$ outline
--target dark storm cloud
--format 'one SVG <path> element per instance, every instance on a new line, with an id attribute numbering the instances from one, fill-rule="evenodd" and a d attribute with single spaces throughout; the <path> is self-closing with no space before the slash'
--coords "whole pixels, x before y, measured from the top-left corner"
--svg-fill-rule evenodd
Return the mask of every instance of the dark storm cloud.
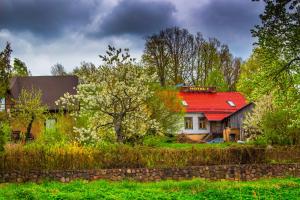
<path id="1" fill-rule="evenodd" d="M 123 0 L 117 6 L 113 8 L 111 12 L 102 19 L 98 29 L 99 31 L 93 35 L 97 37 L 101 37 L 111 35 L 120 35 L 124 34 L 141 35 L 148 35 L 161 29 L 169 26 L 176 25 L 176 20 L 173 15 L 176 11 L 175 7 L 172 3 L 168 2 L 147 2 L 143 1 Z"/>
<path id="2" fill-rule="evenodd" d="M 213 0 L 192 11 L 192 22 L 193 26 L 198 28 L 198 30 L 204 33 L 208 36 L 212 36 L 216 37 L 222 41 L 227 43 L 234 48 L 236 52 L 240 51 L 244 51 L 250 48 L 249 44 L 251 44 L 253 40 L 251 37 L 250 29 L 260 22 L 258 16 L 263 10 L 263 4 L 258 2 L 253 2 L 250 0 L 234 0 L 230 1 L 224 0 Z M 245 47 L 245 44 L 249 46 L 249 47 Z"/>
<path id="3" fill-rule="evenodd" d="M 19 32 L 28 31 L 36 35 L 49 38 L 57 36 L 67 29 L 76 29 L 88 23 L 92 15 L 94 6 L 94 2 L 90 1 L 76 0 L 51 0 L 47 1 L 43 0 L 1 0 L 0 5 L 0 29 L 7 29 L 11 31 Z"/>

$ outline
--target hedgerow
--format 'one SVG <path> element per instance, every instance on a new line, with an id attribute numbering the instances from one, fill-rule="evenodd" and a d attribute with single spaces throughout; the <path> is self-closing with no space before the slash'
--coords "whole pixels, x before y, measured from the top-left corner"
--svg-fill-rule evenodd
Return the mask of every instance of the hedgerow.
<path id="1" fill-rule="evenodd" d="M 8 147 L 5 151 L 0 154 L 0 170 L 61 170 L 86 169 L 131 168 L 177 168 L 201 165 L 241 164 L 270 163 L 285 163 L 300 162 L 300 146 L 288 147 L 265 148 L 259 147 L 250 147 L 210 148 L 197 149 L 197 148 L 182 149 L 160 148 L 154 148 L 143 146 L 111 145 L 99 148 L 83 147 L 73 145 L 62 147 L 52 147 L 40 146 L 30 147 L 14 146 Z"/>

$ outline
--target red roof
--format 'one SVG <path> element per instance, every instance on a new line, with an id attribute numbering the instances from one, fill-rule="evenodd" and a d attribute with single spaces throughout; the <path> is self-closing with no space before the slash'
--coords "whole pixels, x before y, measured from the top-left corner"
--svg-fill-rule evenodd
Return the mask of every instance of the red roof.
<path id="1" fill-rule="evenodd" d="M 199 112 L 204 114 L 209 121 L 220 121 L 232 113 L 238 110 L 247 104 L 245 97 L 241 93 L 237 92 L 217 92 L 213 93 L 203 92 L 180 92 L 179 94 L 186 103 L 187 104 L 186 108 L 186 112 L 191 113 L 195 113 Z M 228 100 L 232 102 L 234 106 L 231 106 Z"/>

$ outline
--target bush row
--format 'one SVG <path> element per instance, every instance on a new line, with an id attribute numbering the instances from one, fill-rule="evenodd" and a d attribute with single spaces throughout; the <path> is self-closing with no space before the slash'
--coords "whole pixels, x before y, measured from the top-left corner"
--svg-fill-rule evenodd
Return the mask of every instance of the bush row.
<path id="1" fill-rule="evenodd" d="M 41 147 L 37 148 L 20 148 L 10 147 L 4 152 L 0 154 L 0 170 L 6 171 L 9 170 L 70 170 L 110 168 L 161 168 L 182 167 L 202 165 L 237 164 L 272 163 L 295 163 L 300 162 L 300 147 L 279 147 L 268 149 L 269 148 L 247 147 L 234 147 L 222 149 L 211 148 L 199 149 L 194 148 L 186 149 L 178 149 L 156 148 L 141 146 L 134 147 L 126 146 L 112 146 L 100 149 L 92 148 L 86 148 L 74 146 L 70 146 L 62 148 L 60 147 L 45 148 Z"/>

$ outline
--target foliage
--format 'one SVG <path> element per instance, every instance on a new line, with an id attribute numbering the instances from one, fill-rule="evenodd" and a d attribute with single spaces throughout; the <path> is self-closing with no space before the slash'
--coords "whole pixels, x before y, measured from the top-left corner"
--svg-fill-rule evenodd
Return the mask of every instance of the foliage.
<path id="1" fill-rule="evenodd" d="M 57 113 L 55 114 L 49 114 L 44 118 L 50 119 L 54 119 L 55 121 L 54 127 L 45 127 L 34 142 L 34 143 L 51 146 L 56 145 L 62 146 L 69 143 L 75 142 L 76 140 L 75 141 L 76 136 L 74 132 L 73 133 L 74 119 L 70 115 L 62 113 Z"/>
<path id="2" fill-rule="evenodd" d="M 44 129 L 35 140 L 34 142 L 38 144 L 47 145 L 47 146 L 56 145 L 64 145 L 68 140 L 67 135 L 62 133 L 58 130 L 56 128 Z"/>
<path id="3" fill-rule="evenodd" d="M 4 147 L 8 140 L 11 132 L 11 129 L 8 123 L 4 121 L 0 121 L 0 152 L 4 150 Z"/>
<path id="4" fill-rule="evenodd" d="M 276 109 L 272 112 L 268 112 L 264 117 L 261 125 L 264 132 L 263 136 L 266 139 L 268 143 L 272 144 L 291 145 L 300 144 L 300 128 L 295 128 L 297 127 L 290 126 L 291 122 L 290 120 L 299 117 L 299 115 L 293 116 L 292 117 L 288 110 L 280 108 L 274 108 Z"/>
<path id="5" fill-rule="evenodd" d="M 97 67 L 92 63 L 82 62 L 80 66 L 75 68 L 72 73 L 73 74 L 80 78 L 79 79 L 80 81 L 84 81 L 86 78 L 84 77 L 88 77 L 92 75 L 92 74 L 97 72 Z"/>
<path id="6" fill-rule="evenodd" d="M 283 72 L 289 72 L 296 71 L 299 75 L 300 53 L 300 8 L 300 4 L 298 0 L 285 0 L 281 1 L 275 0 L 263 0 L 265 3 L 265 8 L 264 13 L 260 15 L 261 23 L 260 25 L 256 25 L 252 32 L 253 36 L 258 38 L 258 45 L 262 48 L 266 48 L 268 52 L 272 52 L 273 55 L 278 55 L 283 62 L 279 66 L 278 64 L 276 72 L 272 75 L 276 77 L 279 74 Z"/>
<path id="7" fill-rule="evenodd" d="M 10 57 L 12 50 L 10 46 L 10 43 L 7 42 L 5 49 L 1 52 L 0 53 L 0 98 L 5 97 L 6 94 L 9 86 L 9 81 L 11 74 L 12 66 L 11 68 L 10 61 Z"/>
<path id="8" fill-rule="evenodd" d="M 27 67 L 25 63 L 19 59 L 17 58 L 14 59 L 14 60 L 12 72 L 12 76 L 29 76 L 30 74 L 30 72 Z"/>
<path id="9" fill-rule="evenodd" d="M 158 80 L 162 86 L 173 86 L 177 84 L 184 83 L 188 85 L 196 85 L 209 86 L 208 78 L 209 76 L 213 77 L 212 72 L 216 70 L 220 71 L 225 81 L 226 87 L 222 87 L 222 89 L 226 88 L 229 90 L 235 90 L 235 85 L 238 79 L 241 61 L 239 58 L 234 58 L 230 52 L 227 45 L 223 45 L 215 38 L 204 39 L 201 33 L 194 35 L 188 32 L 188 30 L 175 27 L 162 30 L 158 33 L 148 37 L 146 40 L 145 48 L 143 57 L 143 61 L 148 67 L 150 72 L 156 72 L 158 76 Z"/>
<path id="10" fill-rule="evenodd" d="M 112 182 L 100 180 L 90 182 L 81 180 L 73 181 L 70 183 L 50 182 L 17 184 L 15 183 L 5 184 L 1 186 L 0 197 L 2 199 L 84 199 L 122 199 L 126 200 L 137 199 L 150 199 L 181 200 L 206 199 L 210 200 L 221 199 L 292 199 L 297 199 L 300 195 L 300 178 L 282 178 L 280 179 L 266 179 L 248 182 L 228 181 L 210 181 L 202 179 L 198 179 L 179 181 L 162 181 L 154 183 L 142 183 L 131 181 Z"/>
<path id="11" fill-rule="evenodd" d="M 298 114 L 290 111 L 292 110 L 286 105 L 282 104 L 276 104 L 274 101 L 274 96 L 272 94 L 261 97 L 256 103 L 256 105 L 252 113 L 249 113 L 246 117 L 244 121 L 246 136 L 250 139 L 260 140 L 257 142 L 263 142 L 269 144 L 279 144 L 283 145 L 292 144 L 300 144 L 300 127 L 294 126 L 292 121 L 298 118 Z"/>
<path id="12" fill-rule="evenodd" d="M 228 91 L 229 89 L 228 90 L 228 85 L 225 81 L 221 71 L 219 69 L 216 69 L 212 70 L 209 74 L 207 78 L 207 85 L 216 87 L 218 91 Z"/>
<path id="13" fill-rule="evenodd" d="M 260 135 L 264 133 L 264 129 L 263 128 L 262 123 L 266 115 L 271 112 L 275 110 L 273 103 L 273 96 L 271 95 L 265 95 L 257 101 L 255 103 L 255 107 L 252 113 L 247 113 L 243 123 L 244 123 L 245 136 L 249 138 L 250 139 L 255 139 Z"/>
<path id="14" fill-rule="evenodd" d="M 240 77 L 237 84 L 237 90 L 243 93 L 248 99 L 252 101 L 257 99 L 260 97 L 259 95 L 267 93 L 264 91 L 256 91 L 261 89 L 266 87 L 268 85 L 264 85 L 260 80 L 263 78 L 261 78 L 262 74 L 266 74 L 261 72 L 267 64 L 264 64 L 263 53 L 261 49 L 255 48 L 257 49 L 254 49 L 252 54 L 248 60 L 242 64 Z"/>
<path id="15" fill-rule="evenodd" d="M 66 137 L 67 137 L 70 142 L 75 141 L 76 135 L 74 132 L 73 128 L 75 124 L 75 119 L 70 114 L 66 113 L 58 113 L 54 115 L 54 117 L 56 120 L 56 127 L 55 127 L 57 131 L 58 131 Z"/>
<path id="16" fill-rule="evenodd" d="M 66 73 L 64 66 L 58 63 L 54 65 L 51 67 L 51 74 L 54 76 L 63 76 L 67 75 L 67 71 Z"/>
<path id="17" fill-rule="evenodd" d="M 254 37 L 258 37 L 258 41 L 257 46 L 249 60 L 242 66 L 241 78 L 238 84 L 238 89 L 248 96 L 251 101 L 257 101 L 262 103 L 265 95 L 272 95 L 272 102 L 268 101 L 268 105 L 272 105 L 272 109 L 267 109 L 260 105 L 254 112 L 254 116 L 247 119 L 252 128 L 261 134 L 260 139 L 267 143 L 286 144 L 292 144 L 299 143 L 299 138 L 300 120 L 299 115 L 300 109 L 300 92 L 299 87 L 300 83 L 299 58 L 299 32 L 299 4 L 297 5 L 297 1 L 290 0 L 284 1 L 264 1 L 266 4 L 264 13 L 260 17 L 262 21 L 261 25 L 256 26 L 252 32 Z"/>
<path id="18" fill-rule="evenodd" d="M 167 130 L 173 130 L 172 123 L 177 123 L 177 121 L 170 121 L 176 118 L 174 114 L 164 109 L 164 104 L 158 103 L 158 99 L 154 97 L 155 92 L 153 88 L 154 79 L 154 75 L 150 76 L 145 72 L 145 69 L 135 64 L 129 54 L 127 48 L 123 54 L 121 50 L 110 46 L 106 56 L 101 56 L 105 64 L 99 67 L 96 72 L 83 78 L 82 84 L 78 86 L 76 95 L 71 95 L 67 94 L 57 103 L 71 110 L 75 110 L 74 114 L 77 119 L 87 119 L 83 126 L 76 126 L 75 131 L 79 133 L 78 141 L 84 144 L 94 144 L 105 137 L 114 133 L 115 137 L 113 141 L 116 140 L 120 143 L 127 142 L 136 142 L 147 134 L 160 134 Z M 163 119 L 162 117 L 171 117 L 171 119 Z M 80 104 L 80 110 L 75 108 Z M 154 114 L 160 114 L 164 116 L 158 116 Z M 170 95 L 169 99 L 174 98 Z M 157 105 L 152 104 L 157 102 Z"/>
<path id="19" fill-rule="evenodd" d="M 14 105 L 11 109 L 12 121 L 17 124 L 23 127 L 26 127 L 26 131 L 25 134 L 28 139 L 30 135 L 33 122 L 36 120 L 44 119 L 47 108 L 46 106 L 42 105 L 41 100 L 42 95 L 40 90 L 39 90 L 32 88 L 33 89 L 29 90 L 22 89 L 20 94 L 18 98 L 13 100 L 14 104 Z"/>
<path id="20" fill-rule="evenodd" d="M 180 148 L 176 147 L 160 148 L 154 148 L 143 146 L 111 145 L 103 145 L 96 147 L 81 147 L 75 144 L 58 144 L 50 146 L 33 142 L 24 146 L 12 145 L 7 145 L 6 149 L 0 156 L 0 170 L 70 170 L 93 169 L 137 168 L 179 168 L 191 166 L 204 165 L 237 164 L 272 163 L 295 163 L 299 162 L 300 149 L 299 146 L 289 147 L 279 147 L 267 148 L 251 146 L 229 146 L 225 148 L 224 146 L 208 145 L 201 149 L 201 145 L 193 147 Z"/>
<path id="21" fill-rule="evenodd" d="M 155 129 L 148 130 L 148 134 L 152 135 L 156 135 L 155 132 L 160 132 L 164 135 L 172 135 L 178 132 L 178 131 L 183 125 L 181 124 L 183 115 L 184 113 L 184 109 L 182 105 L 181 100 L 178 96 L 178 92 L 177 89 L 171 88 L 162 88 L 159 86 L 155 86 L 150 90 L 154 90 L 154 94 L 147 102 L 148 105 L 151 111 L 151 118 L 159 123 L 159 129 L 161 130 Z"/>

